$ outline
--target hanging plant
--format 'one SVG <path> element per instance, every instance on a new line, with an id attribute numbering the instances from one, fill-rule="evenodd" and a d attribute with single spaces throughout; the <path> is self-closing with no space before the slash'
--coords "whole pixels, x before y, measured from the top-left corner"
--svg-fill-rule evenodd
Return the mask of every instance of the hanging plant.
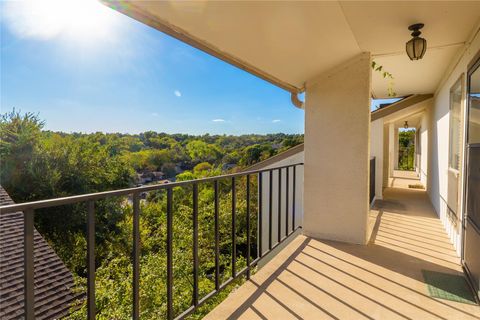
<path id="1" fill-rule="evenodd" d="M 387 79 L 388 81 L 387 93 L 389 97 L 394 97 L 396 96 L 396 92 L 394 90 L 394 79 L 393 75 L 389 72 L 383 70 L 383 66 L 382 66 L 378 64 L 374 61 L 372 61 L 372 65 L 371 66 L 374 71 L 380 73 L 384 79 Z"/>

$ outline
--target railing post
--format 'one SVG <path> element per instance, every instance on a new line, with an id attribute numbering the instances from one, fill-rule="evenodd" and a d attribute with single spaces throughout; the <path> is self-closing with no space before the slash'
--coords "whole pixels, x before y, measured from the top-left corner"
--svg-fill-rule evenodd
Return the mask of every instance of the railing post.
<path id="1" fill-rule="evenodd" d="M 258 231 L 259 242 L 257 239 L 258 247 L 258 252 L 257 256 L 262 258 L 263 254 L 263 201 L 263 173 L 261 172 L 259 173 L 258 174 L 258 208 L 258 224 L 259 232 Z"/>
<path id="2" fill-rule="evenodd" d="M 281 220 L 282 198 L 281 194 L 282 190 L 282 168 L 278 169 L 278 215 L 278 231 L 277 238 L 279 244 L 281 241 Z"/>
<path id="3" fill-rule="evenodd" d="M 95 285 L 95 210 L 94 201 L 90 200 L 87 204 L 88 209 L 87 234 L 87 311 L 89 320 L 94 320 L 96 317 Z"/>
<path id="4" fill-rule="evenodd" d="M 172 203 L 173 191 L 171 187 L 167 189 L 167 242 L 166 246 L 167 252 L 167 319 L 170 320 L 174 318 L 173 301 L 173 243 L 172 245 L 173 237 L 173 220 Z"/>
<path id="5" fill-rule="evenodd" d="M 235 278 L 236 274 L 236 181 L 235 177 L 232 177 L 232 227 L 231 225 L 232 231 L 232 235 L 231 233 L 232 239 L 232 278 Z"/>
<path id="6" fill-rule="evenodd" d="M 217 292 L 220 288 L 220 275 L 219 252 L 219 199 L 218 180 L 214 180 L 214 201 L 215 219 L 214 217 L 215 223 L 214 221 L 215 227 L 215 288 Z"/>
<path id="7" fill-rule="evenodd" d="M 140 200 L 139 195 L 137 192 L 133 194 L 133 287 L 133 309 L 132 311 L 133 315 L 133 319 L 139 319 L 139 292 L 140 270 L 140 232 L 139 228 L 140 224 Z"/>
<path id="8" fill-rule="evenodd" d="M 24 211 L 23 217 L 24 227 L 24 304 L 25 320 L 31 320 L 35 318 L 34 307 L 35 303 L 34 290 L 34 210 L 30 209 Z"/>
<path id="9" fill-rule="evenodd" d="M 247 244 L 247 261 L 246 259 L 247 265 L 247 279 L 250 279 L 250 244 L 251 246 L 250 239 L 250 175 L 247 174 L 246 181 L 247 185 L 246 186 L 246 222 L 247 236 L 246 240 Z"/>
<path id="10" fill-rule="evenodd" d="M 295 205 L 296 207 L 296 165 L 294 165 L 293 168 L 293 185 L 292 204 L 292 233 L 295 229 L 296 209 Z"/>
<path id="11" fill-rule="evenodd" d="M 289 234 L 289 193 L 289 175 L 290 167 L 287 167 L 286 170 L 286 212 L 285 217 L 286 215 L 285 232 L 285 236 L 288 236 Z"/>
<path id="12" fill-rule="evenodd" d="M 196 306 L 198 305 L 198 270 L 199 266 L 198 247 L 198 184 L 194 182 L 193 187 L 193 264 L 194 262 L 193 271 L 193 305 Z"/>
<path id="13" fill-rule="evenodd" d="M 273 226 L 273 207 L 272 209 L 273 203 L 273 170 L 270 170 L 269 173 L 269 250 L 273 249 L 272 248 Z"/>

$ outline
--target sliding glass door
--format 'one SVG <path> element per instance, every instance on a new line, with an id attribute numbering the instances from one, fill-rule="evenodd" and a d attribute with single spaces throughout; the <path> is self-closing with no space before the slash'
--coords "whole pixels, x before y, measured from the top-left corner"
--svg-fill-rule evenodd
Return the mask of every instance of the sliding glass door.
<path id="1" fill-rule="evenodd" d="M 463 264 L 476 291 L 479 292 L 480 282 L 480 56 L 469 68 L 467 75 L 467 113 L 467 137 L 466 152 L 467 160 L 466 165 L 465 208 L 463 225 L 464 233 Z"/>

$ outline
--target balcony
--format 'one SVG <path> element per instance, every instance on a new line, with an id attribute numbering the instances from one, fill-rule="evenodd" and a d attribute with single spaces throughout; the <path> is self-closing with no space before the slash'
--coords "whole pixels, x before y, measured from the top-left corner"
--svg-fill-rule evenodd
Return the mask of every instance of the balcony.
<path id="1" fill-rule="evenodd" d="M 429 275 L 440 273 L 463 278 L 460 261 L 440 221 L 434 212 L 425 191 L 391 188 L 384 191 L 384 200 L 377 202 L 371 213 L 372 227 L 369 245 L 364 246 L 328 241 L 322 241 L 301 235 L 297 237 L 245 284 L 233 293 L 204 319 L 479 319 L 480 309 L 468 297 L 448 286 L 437 288 L 445 294 L 451 293 L 461 298 L 456 301 L 440 299 L 430 292 L 428 284 Z M 397 178 L 397 183 L 408 183 L 407 179 Z"/>
<path id="2" fill-rule="evenodd" d="M 33 216 L 43 208 L 86 202 L 88 213 L 87 290 L 86 294 L 88 318 L 94 320 L 96 312 L 95 281 L 95 202 L 112 197 L 130 197 L 133 210 L 133 241 L 132 245 L 133 287 L 132 318 L 141 318 L 140 278 L 141 234 L 139 221 L 141 213 L 140 196 L 143 192 L 160 191 L 166 193 L 166 280 L 166 319 L 184 319 L 215 295 L 241 277 L 247 280 L 206 316 L 206 319 L 325 319 L 329 318 L 338 319 L 479 319 L 480 310 L 469 294 L 448 285 L 437 287 L 428 278 L 439 274 L 464 279 L 460 262 L 440 221 L 435 214 L 424 191 L 401 188 L 389 188 L 384 191 L 384 199 L 376 201 L 370 213 L 370 240 L 367 246 L 319 240 L 303 235 L 301 231 L 303 203 L 303 163 L 288 165 L 190 181 L 186 181 L 20 204 L 14 204 L 0 207 L 0 213 L 23 211 L 25 248 L 24 255 L 24 297 L 26 318 L 34 318 L 39 309 L 35 302 L 37 293 L 34 285 L 37 281 L 33 258 Z M 174 293 L 175 281 L 173 261 L 174 226 L 173 191 L 176 187 L 192 191 L 192 291 L 191 304 L 183 309 L 176 304 Z M 211 275 L 215 288 L 207 294 L 200 295 L 198 243 L 199 231 L 198 218 L 198 193 L 201 185 L 212 185 L 214 192 L 215 267 Z M 230 276 L 226 280 L 220 269 L 219 254 L 219 187 L 222 181 L 230 181 L 232 206 L 230 230 L 232 244 Z M 246 252 L 240 252 L 237 245 L 238 231 L 236 186 L 245 182 L 247 207 L 246 222 Z M 404 177 L 396 176 L 396 185 L 407 185 L 413 177 Z M 256 212 L 252 212 L 250 203 L 256 199 Z M 443 295 L 450 295 L 450 300 L 437 299 Z"/>

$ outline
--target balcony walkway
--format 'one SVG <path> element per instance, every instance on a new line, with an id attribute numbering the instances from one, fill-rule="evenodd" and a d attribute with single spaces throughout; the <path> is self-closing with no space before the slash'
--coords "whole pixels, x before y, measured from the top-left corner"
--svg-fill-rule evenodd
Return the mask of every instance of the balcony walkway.
<path id="1" fill-rule="evenodd" d="M 247 282 L 235 291 L 209 314 L 205 319 L 355 319 L 480 319 L 480 306 L 430 297 L 421 270 L 427 270 L 458 275 L 462 275 L 459 259 L 431 205 L 424 190 L 390 188 L 385 191 L 385 199 L 378 202 L 370 244 L 366 246 L 353 245 L 328 241 L 320 241 L 300 235 L 296 238 Z"/>

